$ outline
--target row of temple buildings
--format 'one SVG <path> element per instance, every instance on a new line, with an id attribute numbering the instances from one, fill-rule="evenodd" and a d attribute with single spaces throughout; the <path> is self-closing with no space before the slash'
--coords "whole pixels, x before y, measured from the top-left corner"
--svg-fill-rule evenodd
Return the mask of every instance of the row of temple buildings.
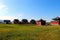
<path id="1" fill-rule="evenodd" d="M 53 18 L 51 22 L 48 23 L 51 25 L 60 25 L 60 17 L 55 17 L 57 18 Z M 46 20 L 41 19 L 35 22 L 37 23 L 35 24 L 40 25 L 46 25 L 47 24 Z M 4 24 L 5 22 L 6 24 L 10 23 L 10 20 L 4 20 Z"/>
<path id="2" fill-rule="evenodd" d="M 60 25 L 60 17 L 56 17 L 55 19 L 54 17 L 50 23 L 49 21 L 50 25 Z M 37 23 L 37 25 L 46 25 L 48 23 L 46 21 L 41 19 L 42 20 L 38 20 Z"/>

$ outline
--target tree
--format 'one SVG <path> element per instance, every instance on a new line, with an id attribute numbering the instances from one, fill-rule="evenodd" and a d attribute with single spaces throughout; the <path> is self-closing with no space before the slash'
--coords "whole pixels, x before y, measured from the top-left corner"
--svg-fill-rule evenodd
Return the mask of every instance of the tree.
<path id="1" fill-rule="evenodd" d="M 36 21 L 33 19 L 31 19 L 30 22 L 32 24 L 36 24 Z"/>
<path id="2" fill-rule="evenodd" d="M 5 25 L 6 24 L 10 24 L 12 22 L 9 20 L 4 20 Z"/>
<path id="3" fill-rule="evenodd" d="M 26 19 L 22 19 L 21 23 L 22 21 L 22 24 L 28 24 L 28 20 Z"/>
<path id="4" fill-rule="evenodd" d="M 18 19 L 14 19 L 13 23 L 15 24 L 19 24 L 19 20 Z"/>

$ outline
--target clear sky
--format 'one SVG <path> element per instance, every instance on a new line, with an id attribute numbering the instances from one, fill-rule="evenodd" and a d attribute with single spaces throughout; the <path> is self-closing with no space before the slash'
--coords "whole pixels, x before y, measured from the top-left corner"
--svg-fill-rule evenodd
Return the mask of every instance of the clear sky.
<path id="1" fill-rule="evenodd" d="M 8 19 L 12 20 L 16 18 L 17 19 L 29 19 L 27 20 L 33 19 L 38 20 L 42 18 L 43 19 L 49 21 L 53 18 L 59 16 L 60 16 L 60 0 L 0 0 L 0 19 Z"/>

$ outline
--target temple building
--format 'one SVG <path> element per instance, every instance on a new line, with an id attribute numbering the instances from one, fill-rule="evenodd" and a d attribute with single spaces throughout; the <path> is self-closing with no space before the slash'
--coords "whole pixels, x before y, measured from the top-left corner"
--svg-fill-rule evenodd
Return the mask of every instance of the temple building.
<path id="1" fill-rule="evenodd" d="M 39 20 L 35 23 L 38 25 L 46 25 L 46 21 L 42 19 Z"/>
<path id="2" fill-rule="evenodd" d="M 60 25 L 60 17 L 58 17 L 51 19 L 54 21 L 51 21 L 51 25 Z"/>

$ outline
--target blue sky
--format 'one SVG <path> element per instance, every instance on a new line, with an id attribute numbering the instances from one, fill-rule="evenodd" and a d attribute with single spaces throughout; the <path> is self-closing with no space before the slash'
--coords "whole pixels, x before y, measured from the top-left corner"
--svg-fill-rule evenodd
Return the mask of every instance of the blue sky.
<path id="1" fill-rule="evenodd" d="M 59 16 L 60 16 L 60 0 L 0 0 L 0 19 L 8 19 L 12 20 L 16 18 L 21 20 L 22 19 L 29 19 L 27 20 L 33 19 L 38 20 L 42 18 L 43 19 L 49 21 L 53 18 Z"/>

